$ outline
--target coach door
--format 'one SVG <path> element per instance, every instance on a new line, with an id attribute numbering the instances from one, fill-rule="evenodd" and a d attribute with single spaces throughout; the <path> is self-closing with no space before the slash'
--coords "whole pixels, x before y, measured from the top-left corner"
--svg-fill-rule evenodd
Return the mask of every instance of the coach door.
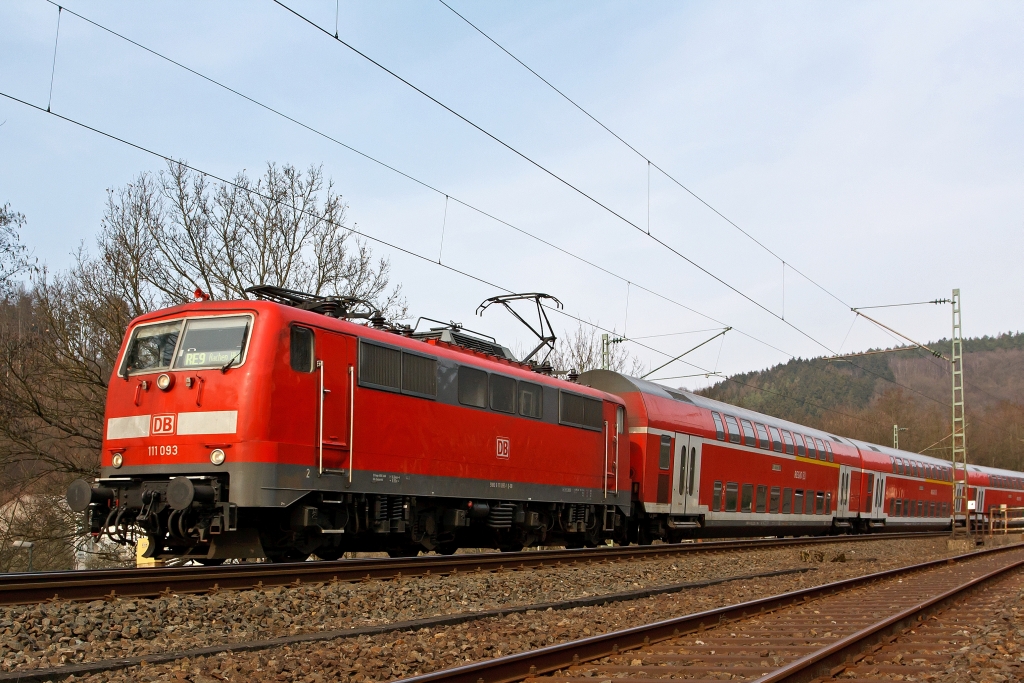
<path id="1" fill-rule="evenodd" d="M 840 518 L 849 517 L 849 509 L 852 471 L 851 467 L 846 465 L 840 465 L 839 474 L 839 481 L 837 505 L 836 516 Z"/>
<path id="2" fill-rule="evenodd" d="M 352 441 L 352 417 L 354 390 L 355 337 L 316 330 L 316 363 L 319 376 L 318 455 L 320 473 L 348 471 Z"/>
<path id="3" fill-rule="evenodd" d="M 872 501 L 872 509 L 871 516 L 876 519 L 882 518 L 884 514 L 885 498 L 885 484 L 886 476 L 879 474 L 874 484 L 871 501 Z"/>
<path id="4" fill-rule="evenodd" d="M 696 514 L 698 510 L 699 481 L 701 454 L 701 438 L 680 433 L 675 433 L 675 447 L 673 488 L 671 514 L 677 515 L 684 514 Z"/>

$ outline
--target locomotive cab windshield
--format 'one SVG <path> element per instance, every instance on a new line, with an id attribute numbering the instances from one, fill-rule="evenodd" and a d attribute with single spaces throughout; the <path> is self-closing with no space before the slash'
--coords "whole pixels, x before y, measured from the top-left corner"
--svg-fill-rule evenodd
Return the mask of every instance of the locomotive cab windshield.
<path id="1" fill-rule="evenodd" d="M 251 315 L 188 319 L 143 325 L 136 328 L 129 343 L 120 374 L 126 378 L 131 374 L 171 369 L 186 370 L 209 368 L 220 368 L 224 370 L 242 363 L 252 321 Z"/>

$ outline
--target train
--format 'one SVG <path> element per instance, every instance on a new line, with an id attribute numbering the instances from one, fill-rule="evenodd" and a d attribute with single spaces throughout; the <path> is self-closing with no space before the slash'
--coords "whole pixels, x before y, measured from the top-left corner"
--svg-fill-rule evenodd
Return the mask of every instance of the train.
<path id="1" fill-rule="evenodd" d="M 849 439 L 605 369 L 558 377 L 547 364 L 520 361 L 495 340 L 453 323 L 423 330 L 390 324 L 376 312 L 355 314 L 351 300 L 264 286 L 252 288 L 253 299 L 214 302 L 206 297 L 137 317 L 127 328 L 107 392 L 99 478 L 75 480 L 67 490 L 68 506 L 84 516 L 90 534 L 127 544 L 146 536 L 145 557 L 217 564 L 230 560 L 298 561 L 308 558 L 335 559 L 347 552 L 385 552 L 396 558 L 430 552 L 448 554 L 465 547 L 519 550 L 527 547 L 674 542 L 693 538 L 940 530 L 966 523 L 969 511 L 954 509 L 956 501 L 970 500 L 981 514 L 991 506 L 1024 504 L 1024 474 L 975 466 L 956 472 L 948 461 Z"/>

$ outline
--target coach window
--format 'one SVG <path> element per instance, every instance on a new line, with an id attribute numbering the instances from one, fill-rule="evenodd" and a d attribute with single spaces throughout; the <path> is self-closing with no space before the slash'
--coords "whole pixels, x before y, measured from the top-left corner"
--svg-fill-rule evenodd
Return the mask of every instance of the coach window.
<path id="1" fill-rule="evenodd" d="M 893 474 L 897 473 L 897 469 L 896 460 L 893 456 L 889 456 L 891 464 L 892 472 Z"/>
<path id="2" fill-rule="evenodd" d="M 458 370 L 458 399 L 461 404 L 483 408 L 487 407 L 487 372 L 466 366 L 460 366 Z"/>
<path id="3" fill-rule="evenodd" d="M 779 431 L 776 427 L 769 426 L 769 431 L 771 435 L 772 445 L 773 450 L 777 452 L 782 452 L 782 444 L 781 439 L 779 435 Z"/>
<path id="4" fill-rule="evenodd" d="M 807 490 L 805 496 L 805 506 L 804 513 L 808 515 L 814 514 L 814 503 L 815 499 L 814 495 L 814 491 Z"/>
<path id="5" fill-rule="evenodd" d="M 515 414 L 516 410 L 515 400 L 516 396 L 516 380 L 506 377 L 500 375 L 492 374 L 489 380 L 489 397 L 491 409 L 500 412 Z"/>
<path id="6" fill-rule="evenodd" d="M 769 442 L 768 433 L 764 425 L 758 423 L 756 425 L 760 448 L 765 449 L 769 449 Z"/>
<path id="7" fill-rule="evenodd" d="M 807 447 L 807 457 L 811 459 L 816 459 L 817 456 L 815 448 L 814 439 L 809 436 L 805 436 Z"/>
<path id="8" fill-rule="evenodd" d="M 828 462 L 834 462 L 834 455 L 831 446 L 829 442 L 825 442 L 825 447 L 828 454 Z"/>
<path id="9" fill-rule="evenodd" d="M 801 489 L 796 489 L 794 494 L 793 501 L 793 514 L 802 514 L 803 512 L 804 491 Z"/>
<path id="10" fill-rule="evenodd" d="M 910 516 L 911 512 L 910 507 L 910 499 L 903 499 L 903 516 L 906 517 Z"/>
<path id="11" fill-rule="evenodd" d="M 757 489 L 756 506 L 756 513 L 766 513 L 767 486 L 763 485 L 758 485 Z"/>
<path id="12" fill-rule="evenodd" d="M 825 492 L 825 508 L 824 513 L 827 515 L 831 514 L 832 508 L 832 492 Z"/>
<path id="13" fill-rule="evenodd" d="M 799 456 L 806 456 L 806 451 L 804 443 L 803 438 L 800 434 L 794 433 L 794 437 L 796 448 L 796 454 Z"/>
<path id="14" fill-rule="evenodd" d="M 720 441 L 724 441 L 725 437 L 724 428 L 722 420 L 720 416 L 717 412 L 712 412 L 712 415 L 715 426 L 716 432 L 716 438 Z"/>
<path id="15" fill-rule="evenodd" d="M 519 382 L 519 388 L 518 393 L 520 414 L 527 417 L 538 418 L 542 418 L 542 403 L 543 391 L 541 386 L 526 382 Z M 620 414 L 622 410 L 620 407 Z"/>
<path id="16" fill-rule="evenodd" d="M 301 372 L 313 372 L 315 368 L 314 363 L 314 335 L 312 330 L 304 327 L 292 326 L 290 332 L 290 364 L 292 369 Z"/>
<path id="17" fill-rule="evenodd" d="M 770 491 L 769 506 L 769 512 L 773 514 L 779 513 L 780 505 L 780 487 L 772 487 Z"/>
<path id="18" fill-rule="evenodd" d="M 889 505 L 888 516 L 893 517 L 898 515 L 898 509 L 895 507 L 898 501 L 894 499 L 889 499 Z"/>
<path id="19" fill-rule="evenodd" d="M 741 443 L 741 436 L 736 418 L 725 414 L 725 418 L 729 433 L 729 442 L 738 444 Z"/>
<path id="20" fill-rule="evenodd" d="M 659 469 L 668 470 L 671 464 L 672 444 L 672 437 L 663 434 L 660 438 Z"/>
<path id="21" fill-rule="evenodd" d="M 823 514 L 824 512 L 825 495 L 824 492 L 818 491 L 815 498 L 816 502 L 815 514 Z"/>
<path id="22" fill-rule="evenodd" d="M 818 459 L 822 461 L 826 460 L 827 456 L 824 442 L 820 439 L 815 439 L 816 444 L 818 453 Z"/>
<path id="23" fill-rule="evenodd" d="M 747 420 L 741 420 L 742 428 L 743 428 L 745 445 L 749 447 L 756 447 L 756 435 L 752 423 Z"/>
<path id="24" fill-rule="evenodd" d="M 752 511 L 753 495 L 753 484 L 743 484 L 742 491 L 741 508 L 741 512 L 746 512 L 748 513 Z"/>
<path id="25" fill-rule="evenodd" d="M 738 483 L 734 482 L 727 482 L 725 492 L 725 509 L 729 512 L 736 512 L 738 509 Z"/>
<path id="26" fill-rule="evenodd" d="M 715 481 L 713 487 L 712 511 L 717 512 L 721 510 L 722 485 L 722 481 Z"/>
<path id="27" fill-rule="evenodd" d="M 782 505 L 781 512 L 788 515 L 791 511 L 791 505 L 792 489 L 787 487 L 783 489 L 782 500 Z"/>
<path id="28" fill-rule="evenodd" d="M 795 446 L 791 434 L 787 431 L 783 430 L 782 433 L 783 440 L 785 444 L 785 452 L 792 455 L 795 451 Z"/>

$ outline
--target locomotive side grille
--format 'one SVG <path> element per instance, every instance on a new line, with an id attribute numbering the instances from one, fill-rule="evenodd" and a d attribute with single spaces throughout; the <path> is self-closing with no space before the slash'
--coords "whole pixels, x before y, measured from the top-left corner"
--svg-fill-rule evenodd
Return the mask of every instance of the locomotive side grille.
<path id="1" fill-rule="evenodd" d="M 400 390 L 402 386 L 402 354 L 399 350 L 381 346 L 363 341 L 360 345 L 360 382 L 374 385 L 395 390 Z"/>
<path id="2" fill-rule="evenodd" d="M 503 503 L 492 506 L 487 519 L 487 526 L 491 528 L 511 528 L 515 510 L 515 505 L 511 503 Z"/>
<path id="3" fill-rule="evenodd" d="M 602 429 L 602 401 L 562 391 L 560 395 L 560 404 L 559 419 L 560 423 L 597 429 Z"/>
<path id="4" fill-rule="evenodd" d="M 437 392 L 436 370 L 437 360 L 408 353 L 402 353 L 402 391 L 435 397 Z"/>

